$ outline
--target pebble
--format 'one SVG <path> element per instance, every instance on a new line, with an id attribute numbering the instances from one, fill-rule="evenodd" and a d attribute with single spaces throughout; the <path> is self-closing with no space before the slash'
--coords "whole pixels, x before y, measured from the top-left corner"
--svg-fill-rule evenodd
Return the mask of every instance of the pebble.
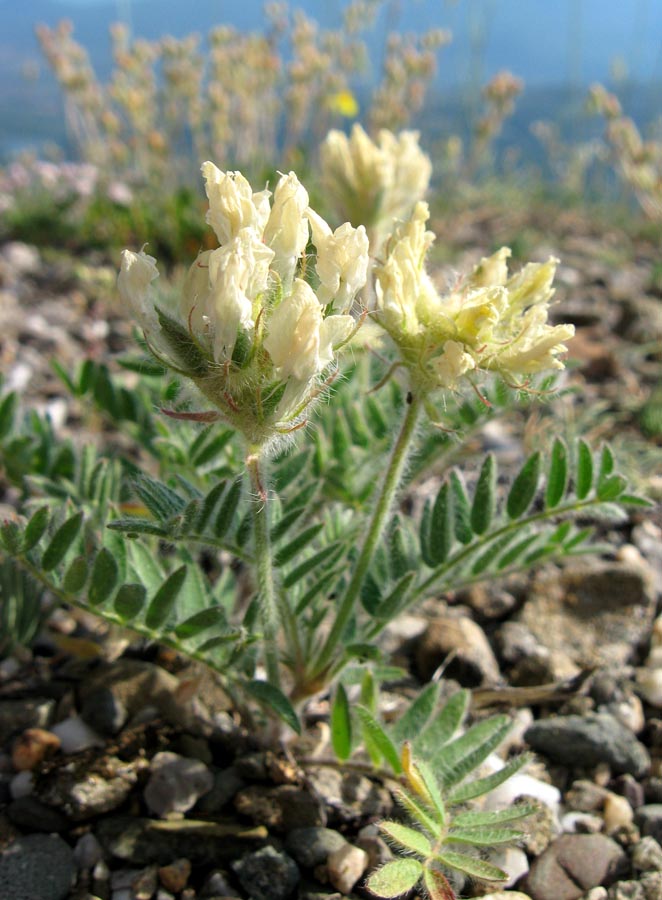
<path id="1" fill-rule="evenodd" d="M 51 730 L 59 740 L 62 753 L 66 755 L 78 753 L 91 748 L 104 746 L 104 741 L 102 737 L 85 723 L 83 719 L 78 716 L 71 716 L 54 725 Z"/>
<path id="2" fill-rule="evenodd" d="M 263 824 L 273 830 L 287 832 L 297 827 L 317 827 L 326 825 L 326 814 L 323 803 L 309 791 L 292 785 L 279 785 L 275 787 L 268 787 L 260 785 L 253 785 L 238 792 L 234 799 L 234 807 L 241 815 L 249 817 L 257 824 Z"/>
<path id="3" fill-rule="evenodd" d="M 651 836 L 644 836 L 640 840 L 633 848 L 631 856 L 634 868 L 641 871 L 662 871 L 662 848 L 656 839 Z"/>
<path id="4" fill-rule="evenodd" d="M 30 770 L 35 769 L 42 761 L 56 752 L 60 746 L 60 740 L 55 733 L 39 728 L 31 728 L 23 732 L 15 741 L 12 748 L 12 764 L 17 771 Z"/>
<path id="5" fill-rule="evenodd" d="M 481 900 L 532 900 L 527 893 L 525 894 L 519 891 L 512 891 L 500 891 L 493 893 L 486 894 L 481 897 Z"/>
<path id="6" fill-rule="evenodd" d="M 507 880 L 503 883 L 503 887 L 508 888 L 513 886 L 524 876 L 529 872 L 529 863 L 527 855 L 520 847 L 498 847 L 491 850 L 489 856 L 489 861 L 504 871 L 507 876 Z"/>
<path id="7" fill-rule="evenodd" d="M 564 797 L 564 802 L 570 809 L 585 812 L 592 812 L 603 809 L 605 800 L 609 793 L 607 789 L 587 779 L 578 779 L 572 783 Z"/>
<path id="8" fill-rule="evenodd" d="M 49 726 L 55 712 L 56 705 L 53 699 L 43 700 L 22 699 L 20 700 L 0 700 L 0 745 L 5 745 L 12 736 L 28 728 L 35 727 L 45 728 Z"/>
<path id="9" fill-rule="evenodd" d="M 87 832 L 78 839 L 73 851 L 73 859 L 79 869 L 93 869 L 103 858 L 103 850 L 96 837 L 92 832 Z"/>
<path id="10" fill-rule="evenodd" d="M 369 868 L 373 869 L 392 860 L 393 856 L 391 849 L 382 838 L 376 825 L 370 824 L 365 826 L 359 831 L 356 844 L 368 854 L 369 862 Z"/>
<path id="11" fill-rule="evenodd" d="M 649 769 L 650 759 L 647 749 L 636 738 L 633 733 L 612 716 L 604 713 L 581 716 L 556 716 L 536 722 L 525 732 L 525 739 L 533 749 L 564 765 L 572 767 L 581 766 L 591 767 L 605 762 L 617 773 L 629 773 L 637 777 L 643 776 Z"/>
<path id="12" fill-rule="evenodd" d="M 355 772 L 344 774 L 331 767 L 310 768 L 307 774 L 309 783 L 323 800 L 330 822 L 350 822 L 358 818 L 378 818 L 392 814 L 393 804 L 391 794 L 382 785 L 372 781 L 365 776 Z"/>
<path id="13" fill-rule="evenodd" d="M 368 855 L 362 848 L 346 843 L 330 854 L 327 861 L 328 878 L 333 887 L 345 894 L 349 893 L 367 869 L 369 861 Z"/>
<path id="14" fill-rule="evenodd" d="M 519 772 L 490 792 L 485 799 L 484 808 L 494 810 L 510 806 L 519 796 L 526 796 L 538 800 L 554 812 L 558 814 L 561 798 L 561 794 L 557 787 L 524 772 Z M 503 762 L 499 760 L 499 768 L 503 767 Z"/>
<path id="15" fill-rule="evenodd" d="M 415 662 L 418 673 L 423 681 L 428 681 L 452 652 L 453 656 L 447 667 L 446 675 L 455 679 L 464 686 L 473 687 L 485 684 L 494 684 L 500 682 L 500 672 L 497 660 L 482 628 L 467 616 L 443 615 L 431 620 L 425 632 L 418 641 L 415 648 Z"/>
<path id="16" fill-rule="evenodd" d="M 325 864 L 330 854 L 340 849 L 347 843 L 344 837 L 335 830 L 323 827 L 298 827 L 289 831 L 286 838 L 285 849 L 301 867 L 312 869 L 321 864 Z"/>
<path id="17" fill-rule="evenodd" d="M 579 835 L 563 835 L 551 844 L 543 854 L 534 861 L 522 886 L 533 900 L 578 900 L 587 890 L 598 885 L 610 885 L 628 868 L 627 857 L 622 848 L 611 839 L 601 834 Z"/>
<path id="18" fill-rule="evenodd" d="M 185 858 L 181 858 L 168 865 L 160 867 L 158 871 L 159 882 L 168 890 L 177 893 L 181 891 L 185 888 L 191 873 L 191 864 L 189 860 Z"/>
<path id="19" fill-rule="evenodd" d="M 242 788 L 246 787 L 246 783 L 234 765 L 223 769 L 212 769 L 213 784 L 211 789 L 198 800 L 196 810 L 205 815 L 218 813 L 230 802 Z"/>
<path id="20" fill-rule="evenodd" d="M 9 784 L 9 790 L 11 797 L 15 800 L 29 796 L 33 792 L 34 786 L 34 779 L 32 773 L 28 771 L 22 771 L 12 778 Z"/>
<path id="21" fill-rule="evenodd" d="M 66 842 L 56 835 L 32 834 L 18 839 L 4 850 L 0 855 L 0 900 L 64 900 L 68 895 L 76 873 L 72 851 Z"/>
<path id="22" fill-rule="evenodd" d="M 184 813 L 191 809 L 200 797 L 209 791 L 213 785 L 213 777 L 206 765 L 198 760 L 185 758 L 168 751 L 156 753 L 151 762 L 149 781 L 144 792 L 144 799 L 149 809 L 158 816 L 164 817 L 174 812 Z"/>
<path id="23" fill-rule="evenodd" d="M 634 819 L 634 812 L 629 802 L 625 797 L 610 792 L 605 800 L 603 811 L 604 820 L 607 833 L 610 833 L 620 828 L 630 826 Z"/>
<path id="24" fill-rule="evenodd" d="M 69 823 L 66 816 L 52 807 L 42 802 L 37 797 L 29 795 L 14 800 L 8 805 L 7 812 L 10 821 L 24 830 L 49 833 L 58 833 L 67 829 Z"/>
<path id="25" fill-rule="evenodd" d="M 605 824 L 603 819 L 599 816 L 584 812 L 573 811 L 565 814 L 561 820 L 561 829 L 563 833 L 597 833 L 601 832 Z"/>
<path id="26" fill-rule="evenodd" d="M 608 900 L 647 900 L 646 892 L 643 885 L 639 882 L 635 881 L 621 881 L 611 887 L 607 893 Z"/>
<path id="27" fill-rule="evenodd" d="M 652 836 L 658 843 L 662 844 L 662 804 L 656 803 L 643 805 L 636 811 L 635 822 L 640 829 L 642 836 Z"/>
<path id="28" fill-rule="evenodd" d="M 273 846 L 266 846 L 257 851 L 246 855 L 240 860 L 232 864 L 232 868 L 239 880 L 241 885 L 253 900 L 288 900 L 299 882 L 299 871 L 296 864 L 292 858 L 286 854 L 278 851 Z"/>

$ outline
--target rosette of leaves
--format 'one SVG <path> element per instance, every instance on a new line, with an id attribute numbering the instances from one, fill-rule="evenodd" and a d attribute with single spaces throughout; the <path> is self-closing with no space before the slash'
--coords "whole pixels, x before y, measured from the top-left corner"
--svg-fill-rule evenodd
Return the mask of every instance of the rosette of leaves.
<path id="1" fill-rule="evenodd" d="M 385 727 L 365 705 L 357 707 L 364 743 L 374 763 L 383 759 L 405 783 L 395 791 L 396 798 L 412 824 L 388 820 L 379 823 L 379 828 L 396 850 L 407 855 L 382 866 L 368 878 L 367 887 L 378 896 L 388 898 L 399 896 L 421 884 L 433 900 L 456 900 L 449 876 L 452 872 L 486 881 L 504 881 L 507 875 L 484 857 L 485 851 L 496 846 L 517 841 L 523 834 L 512 824 L 536 812 L 536 806 L 525 802 L 497 811 L 469 807 L 469 803 L 489 793 L 517 772 L 528 760 L 526 754 L 512 759 L 499 770 L 482 773 L 481 767 L 506 736 L 511 727 L 509 718 L 504 715 L 489 717 L 458 733 L 467 712 L 470 696 L 467 690 L 457 691 L 437 713 L 439 684 L 430 684 L 422 691 L 399 721 L 390 727 Z M 335 701 L 332 719 L 334 746 L 342 751 L 342 702 Z M 396 745 L 408 735 L 415 735 L 411 741 L 405 739 L 399 752 Z"/>

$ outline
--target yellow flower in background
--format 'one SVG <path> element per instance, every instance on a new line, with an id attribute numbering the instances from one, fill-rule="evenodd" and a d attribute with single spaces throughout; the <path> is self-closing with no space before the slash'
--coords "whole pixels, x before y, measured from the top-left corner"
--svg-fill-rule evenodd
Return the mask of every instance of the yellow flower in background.
<path id="1" fill-rule="evenodd" d="M 335 231 L 309 207 L 308 194 L 293 172 L 281 176 L 272 195 L 267 189 L 256 193 L 241 173 L 224 173 L 209 161 L 202 165 L 209 202 L 207 220 L 217 234 L 220 247 L 201 253 L 191 266 L 177 304 L 168 303 L 154 292 L 153 281 L 159 276 L 155 258 L 125 249 L 118 281 L 120 295 L 142 327 L 150 349 L 167 365 L 192 379 L 203 394 L 216 405 L 222 416 L 252 443 L 261 444 L 297 425 L 305 408 L 320 392 L 319 382 L 340 347 L 356 330 L 356 321 L 348 311 L 366 281 L 368 269 L 368 240 L 364 229 L 345 223 Z M 304 262 L 311 226 L 317 253 L 314 290 L 302 276 L 312 268 Z"/>
<path id="2" fill-rule="evenodd" d="M 418 203 L 409 221 L 399 226 L 389 242 L 384 262 L 376 268 L 376 320 L 389 334 L 401 351 L 402 361 L 411 371 L 415 381 L 426 389 L 441 387 L 454 389 L 462 376 L 477 370 L 495 371 L 508 380 L 550 369 L 563 369 L 563 363 L 559 357 L 566 352 L 565 342 L 574 335 L 574 326 L 565 324 L 553 326 L 548 323 L 549 307 L 554 291 L 552 286 L 557 260 L 551 259 L 544 263 L 530 263 L 513 276 L 508 273 L 509 248 L 502 248 L 490 257 L 482 259 L 470 274 L 445 296 L 440 295 L 425 270 L 425 255 L 435 236 L 425 228 L 429 213 L 426 203 Z"/>
<path id="3" fill-rule="evenodd" d="M 358 102 L 353 93 L 348 89 L 343 89 L 327 97 L 326 102 L 327 109 L 331 112 L 346 118 L 354 118 L 358 115 L 360 110 Z"/>
<path id="4" fill-rule="evenodd" d="M 380 131 L 376 141 L 372 140 L 359 124 L 354 124 L 349 136 L 339 130 L 331 130 L 319 149 L 323 184 L 340 218 L 354 225 L 364 224 L 371 234 L 372 254 L 376 254 L 383 239 L 392 229 L 394 220 L 408 217 L 417 201 L 422 198 L 428 187 L 432 169 L 430 159 L 421 149 L 418 142 L 419 134 L 414 131 L 403 131 L 396 135 L 385 129 Z"/>

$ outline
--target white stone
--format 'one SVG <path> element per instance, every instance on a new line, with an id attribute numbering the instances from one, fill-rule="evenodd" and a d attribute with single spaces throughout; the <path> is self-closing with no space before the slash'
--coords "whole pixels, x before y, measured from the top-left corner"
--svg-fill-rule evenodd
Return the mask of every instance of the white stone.
<path id="1" fill-rule="evenodd" d="M 507 881 L 502 884 L 504 888 L 512 887 L 519 879 L 528 873 L 529 869 L 529 862 L 526 854 L 520 847 L 501 847 L 493 850 L 490 854 L 490 862 L 500 868 L 506 873 L 508 877 Z"/>
<path id="2" fill-rule="evenodd" d="M 607 832 L 611 832 L 623 827 L 631 825 L 634 818 L 634 812 L 628 800 L 623 796 L 614 793 L 610 793 L 605 800 L 603 812 L 603 816 Z"/>
<path id="3" fill-rule="evenodd" d="M 349 894 L 367 869 L 369 860 L 368 854 L 363 850 L 350 844 L 345 844 L 330 854 L 327 860 L 327 868 L 329 880 L 335 889 L 344 894 Z"/>
<path id="4" fill-rule="evenodd" d="M 603 819 L 599 816 L 586 812 L 576 811 L 572 811 L 563 815 L 561 821 L 561 829 L 563 833 L 597 833 L 601 832 L 604 824 Z"/>
<path id="5" fill-rule="evenodd" d="M 499 809 L 509 806 L 519 797 L 525 795 L 539 800 L 547 806 L 556 814 L 558 813 L 561 797 L 560 791 L 555 787 L 521 771 L 513 776 L 504 783 L 500 785 L 487 795 L 484 805 L 484 809 Z"/>
<path id="6" fill-rule="evenodd" d="M 87 725 L 79 716 L 72 716 L 54 725 L 50 730 L 60 739 L 60 748 L 62 753 L 67 754 L 77 753 L 95 747 L 103 747 L 105 742 L 101 736 Z"/>
<path id="7" fill-rule="evenodd" d="M 637 669 L 636 679 L 636 683 L 638 691 L 645 701 L 651 705 L 658 708 L 662 708 L 662 668 L 646 668 Z"/>

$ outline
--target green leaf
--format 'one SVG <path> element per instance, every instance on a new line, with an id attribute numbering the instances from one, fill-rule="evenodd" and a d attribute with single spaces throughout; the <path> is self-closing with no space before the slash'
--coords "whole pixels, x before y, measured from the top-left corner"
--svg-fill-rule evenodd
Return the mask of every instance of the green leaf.
<path id="1" fill-rule="evenodd" d="M 184 565 L 172 572 L 158 590 L 149 605 L 145 617 L 145 623 L 148 628 L 154 631 L 162 629 L 166 624 L 175 604 L 178 595 L 184 583 L 188 567 Z"/>
<path id="2" fill-rule="evenodd" d="M 405 545 L 404 531 L 397 515 L 392 524 L 391 531 L 388 537 L 388 541 L 386 549 L 388 560 L 390 577 L 394 579 L 399 579 L 413 568 L 410 563 L 409 554 Z"/>
<path id="3" fill-rule="evenodd" d="M 8 436 L 12 430 L 18 404 L 18 395 L 14 392 L 10 392 L 4 396 L 0 402 L 0 439 Z"/>
<path id="4" fill-rule="evenodd" d="M 163 521 L 181 512 L 185 505 L 184 499 L 166 485 L 141 473 L 134 481 L 133 486 L 135 491 L 144 504 L 157 519 Z"/>
<path id="5" fill-rule="evenodd" d="M 168 529 L 154 522 L 154 520 L 135 517 L 129 517 L 121 519 L 115 520 L 108 523 L 107 527 L 112 530 L 124 533 L 128 535 L 136 535 L 145 534 L 163 537 L 167 537 L 169 533 Z"/>
<path id="6" fill-rule="evenodd" d="M 130 622 L 137 618 L 146 604 L 147 596 L 147 592 L 145 588 L 142 584 L 132 583 L 126 583 L 121 586 L 118 591 L 113 604 L 115 611 L 123 622 Z"/>
<path id="7" fill-rule="evenodd" d="M 609 476 L 613 472 L 615 463 L 612 451 L 609 445 L 605 444 L 602 449 L 600 457 L 600 461 L 598 477 L 598 485 Z"/>
<path id="8" fill-rule="evenodd" d="M 279 567 L 290 561 L 294 557 L 315 538 L 324 527 L 324 523 L 317 523 L 307 528 L 301 532 L 287 544 L 278 550 L 274 558 L 274 565 Z"/>
<path id="9" fill-rule="evenodd" d="M 578 451 L 575 492 L 578 499 L 582 500 L 587 497 L 591 489 L 593 481 L 593 460 L 591 451 L 585 441 L 580 440 L 578 444 Z"/>
<path id="10" fill-rule="evenodd" d="M 445 788 L 454 786 L 474 771 L 504 739 L 511 727 L 510 719 L 504 715 L 498 715 L 475 724 L 462 735 L 444 746 L 431 756 L 430 762 Z"/>
<path id="11" fill-rule="evenodd" d="M 476 575 L 481 574 L 487 570 L 496 558 L 500 556 L 503 552 L 517 537 L 517 531 L 513 531 L 509 534 L 506 534 L 490 543 L 487 548 L 473 563 L 471 567 L 471 574 Z"/>
<path id="12" fill-rule="evenodd" d="M 83 520 L 83 513 L 82 511 L 75 514 L 67 520 L 58 528 L 44 552 L 41 561 L 41 566 L 44 571 L 51 571 L 62 561 L 79 534 Z"/>
<path id="13" fill-rule="evenodd" d="M 449 482 L 445 480 L 438 493 L 432 511 L 430 523 L 430 532 L 429 545 L 430 555 L 436 566 L 445 561 L 452 547 L 454 540 L 455 525 L 453 497 Z"/>
<path id="14" fill-rule="evenodd" d="M 412 851 L 424 857 L 430 856 L 432 850 L 432 845 L 429 839 L 423 834 L 409 827 L 396 822 L 388 821 L 380 821 L 378 827 L 386 836 L 406 850 Z"/>
<path id="15" fill-rule="evenodd" d="M 508 495 L 506 507 L 509 518 L 516 519 L 523 515 L 528 509 L 536 494 L 540 476 L 542 458 L 541 453 L 537 451 L 529 457 L 514 480 Z"/>
<path id="16" fill-rule="evenodd" d="M 65 573 L 63 580 L 63 589 L 68 593 L 75 594 L 81 591 L 86 583 L 88 575 L 88 562 L 86 557 L 80 556 L 74 559 L 69 565 Z"/>
<path id="17" fill-rule="evenodd" d="M 390 730 L 393 741 L 398 744 L 405 740 L 413 741 L 423 730 L 428 723 L 439 700 L 440 686 L 439 682 L 431 682 L 423 688 L 405 712 Z"/>
<path id="18" fill-rule="evenodd" d="M 612 501 L 620 497 L 627 487 L 627 479 L 618 473 L 599 480 L 597 488 L 597 495 L 599 500 L 605 502 Z"/>
<path id="19" fill-rule="evenodd" d="M 197 522 L 197 528 L 201 533 L 204 529 L 226 488 L 227 484 L 227 480 L 221 480 L 208 492 L 204 498 Z"/>
<path id="20" fill-rule="evenodd" d="M 286 696 L 279 689 L 265 681 L 253 680 L 245 683 L 245 688 L 249 694 L 261 703 L 272 710 L 299 735 L 301 732 L 301 726 L 295 710 Z"/>
<path id="21" fill-rule="evenodd" d="M 373 613 L 377 618 L 389 620 L 393 618 L 401 609 L 406 603 L 407 596 L 409 589 L 416 577 L 416 572 L 407 572 L 396 584 L 386 597 L 380 601 Z"/>
<path id="22" fill-rule="evenodd" d="M 118 565 L 112 553 L 107 548 L 102 547 L 97 554 L 93 564 L 90 584 L 88 592 L 88 602 L 95 607 L 104 603 L 113 591 L 118 579 Z"/>
<path id="23" fill-rule="evenodd" d="M 380 897 L 387 898 L 395 898 L 413 889 L 420 879 L 424 871 L 423 866 L 418 860 L 407 858 L 387 863 L 368 877 L 366 884 L 368 890 Z"/>
<path id="24" fill-rule="evenodd" d="M 346 691 L 343 685 L 339 683 L 336 689 L 331 711 L 330 718 L 331 741 L 334 752 L 339 760 L 343 761 L 349 758 L 352 748 L 352 738 L 351 719 L 349 703 Z"/>
<path id="25" fill-rule="evenodd" d="M 0 527 L 0 538 L 4 547 L 11 555 L 16 556 L 20 554 L 21 544 L 21 531 L 18 524 L 11 520 L 5 520 Z"/>
<path id="26" fill-rule="evenodd" d="M 419 531 L 419 538 L 422 561 L 430 568 L 434 568 L 435 565 L 431 550 L 431 533 L 432 503 L 428 498 L 425 502 L 422 510 Z"/>
<path id="27" fill-rule="evenodd" d="M 545 495 L 545 505 L 547 509 L 551 509 L 557 506 L 563 497 L 566 489 L 568 472 L 568 459 L 567 449 L 563 441 L 556 437 L 552 448 Z"/>
<path id="28" fill-rule="evenodd" d="M 452 828 L 448 835 L 449 842 L 463 843 L 478 846 L 491 846 L 503 843 L 511 843 L 522 838 L 522 831 L 513 829 L 481 827 L 467 829 L 457 828 Z"/>
<path id="29" fill-rule="evenodd" d="M 290 572 L 283 578 L 283 588 L 290 588 L 310 572 L 320 567 L 327 567 L 333 565 L 343 550 L 343 545 L 339 542 L 334 542 L 311 556 Z"/>
<path id="30" fill-rule="evenodd" d="M 488 530 L 494 516 L 496 505 L 496 484 L 497 466 L 494 454 L 490 453 L 486 457 L 483 463 L 476 486 L 471 511 L 471 526 L 475 534 L 482 535 Z"/>
<path id="31" fill-rule="evenodd" d="M 507 875 L 499 868 L 476 857 L 466 855 L 461 853 L 448 850 L 445 850 L 436 854 L 435 858 L 448 867 L 462 872 L 472 877 L 487 881 L 502 881 L 507 879 Z"/>
<path id="32" fill-rule="evenodd" d="M 416 754 L 426 758 L 448 742 L 453 736 L 462 723 L 468 711 L 471 695 L 467 689 L 458 691 L 451 696 L 437 716 L 413 739 L 413 746 Z"/>
<path id="33" fill-rule="evenodd" d="M 448 802 L 453 805 L 457 805 L 487 794 L 506 781 L 520 770 L 530 760 L 530 756 L 525 754 L 510 761 L 501 769 L 489 775 L 469 781 L 453 789 L 448 796 Z"/>
<path id="34" fill-rule="evenodd" d="M 459 813 L 453 817 L 452 827 L 472 828 L 486 826 L 494 826 L 524 818 L 537 813 L 540 807 L 534 803 L 519 803 L 505 809 L 484 811 L 480 810 L 471 810 Z"/>
<path id="35" fill-rule="evenodd" d="M 438 839 L 441 835 L 442 831 L 442 825 L 434 820 L 430 814 L 428 808 L 419 803 L 411 794 L 401 789 L 395 789 L 393 793 L 396 800 L 406 811 L 414 822 L 418 823 L 429 833 Z"/>
<path id="36" fill-rule="evenodd" d="M 226 625 L 227 623 L 227 617 L 225 611 L 222 607 L 217 606 L 201 610 L 178 624 L 174 630 L 176 637 L 183 641 L 197 636 L 204 631 Z"/>
<path id="37" fill-rule="evenodd" d="M 50 510 L 46 507 L 41 507 L 32 515 L 24 531 L 22 548 L 25 553 L 36 546 L 41 539 L 47 528 L 50 520 Z"/>
<path id="38" fill-rule="evenodd" d="M 134 541 L 129 546 L 130 569 L 138 582 L 143 583 L 149 593 L 157 592 L 165 577 L 165 573 L 152 548 L 140 541 Z"/>
<path id="39" fill-rule="evenodd" d="M 646 508 L 652 508 L 656 505 L 652 501 L 644 497 L 628 493 L 624 493 L 619 498 L 619 503 L 630 506 Z"/>
<path id="40" fill-rule="evenodd" d="M 453 500 L 454 520 L 455 537 L 464 545 L 470 543 L 473 538 L 473 531 L 471 525 L 471 507 L 461 478 L 454 469 L 450 475 L 450 481 Z"/>
<path id="41" fill-rule="evenodd" d="M 219 539 L 224 537 L 230 527 L 238 507 L 241 495 L 242 487 L 241 479 L 236 479 L 230 486 L 221 504 L 215 521 L 214 532 Z"/>
<path id="42" fill-rule="evenodd" d="M 379 751 L 383 757 L 397 775 L 402 772 L 402 767 L 397 749 L 394 744 L 381 725 L 366 706 L 359 706 L 357 708 L 357 712 L 364 730 L 372 743 Z"/>

